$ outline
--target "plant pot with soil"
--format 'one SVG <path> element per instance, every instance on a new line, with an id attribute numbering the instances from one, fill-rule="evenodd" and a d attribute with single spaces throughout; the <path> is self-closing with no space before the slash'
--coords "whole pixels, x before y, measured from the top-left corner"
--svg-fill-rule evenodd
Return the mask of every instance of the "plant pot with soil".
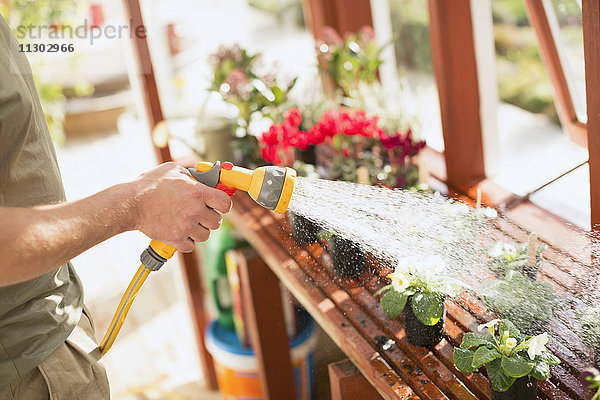
<path id="1" fill-rule="evenodd" d="M 415 257 L 401 258 L 393 273 L 388 276 L 393 282 L 378 291 L 376 295 L 383 294 L 381 301 L 381 306 L 384 312 L 393 318 L 401 315 L 408 341 L 413 345 L 426 347 L 435 345 L 441 341 L 443 337 L 445 314 L 445 301 L 447 297 L 455 297 L 460 293 L 462 286 L 459 282 L 449 277 L 444 276 L 443 260 L 438 257 L 430 256 Z"/>
<path id="2" fill-rule="evenodd" d="M 314 243 L 318 241 L 318 235 L 320 231 L 319 225 L 312 221 L 300 215 L 298 215 L 289 210 L 287 212 L 287 217 L 290 225 L 292 236 L 296 243 L 301 245 Z"/>
<path id="3" fill-rule="evenodd" d="M 486 329 L 489 334 L 482 334 L 470 332 L 464 334 L 460 347 L 454 348 L 454 363 L 457 369 L 465 373 L 471 373 L 485 366 L 491 386 L 492 400 L 535 400 L 537 396 L 537 387 L 538 381 L 546 381 L 550 375 L 550 366 L 559 364 L 560 360 L 545 347 L 550 340 L 547 333 L 535 336 L 524 336 L 515 325 L 506 319 L 494 320 L 479 326 L 479 331 Z"/>
<path id="4" fill-rule="evenodd" d="M 355 277 L 363 273 L 366 268 L 366 257 L 364 252 L 357 243 L 334 234 L 328 240 L 328 248 L 333 265 L 334 272 L 339 276 L 348 276 Z"/>

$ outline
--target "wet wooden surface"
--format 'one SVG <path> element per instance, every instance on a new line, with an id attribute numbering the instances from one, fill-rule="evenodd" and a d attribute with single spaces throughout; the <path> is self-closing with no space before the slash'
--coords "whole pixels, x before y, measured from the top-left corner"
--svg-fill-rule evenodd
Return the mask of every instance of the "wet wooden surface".
<path id="1" fill-rule="evenodd" d="M 380 394 L 384 399 L 421 399 L 490 400 L 489 383 L 484 373 L 463 374 L 454 367 L 452 354 L 453 346 L 459 344 L 465 331 L 476 331 L 478 324 L 490 319 L 479 300 L 466 292 L 457 299 L 447 301 L 447 314 L 444 340 L 433 348 L 413 347 L 406 339 L 401 320 L 388 317 L 382 310 L 374 293 L 388 282 L 377 275 L 377 263 L 371 263 L 370 268 L 357 278 L 341 278 L 334 274 L 329 255 L 322 244 L 298 245 L 292 238 L 286 217 L 273 213 L 257 205 L 244 192 L 236 195 L 233 209 L 228 217 L 258 252 L 271 269 Z M 565 340 L 554 341 L 551 348 L 564 363 L 552 368 L 550 381 L 540 383 L 539 399 L 570 399 L 583 400 L 591 398 L 591 392 L 581 386 L 576 377 L 584 366 L 579 340 L 567 328 L 566 323 L 558 318 L 552 322 L 553 333 Z M 546 262 L 541 269 L 540 279 L 548 281 L 560 292 L 563 281 L 574 274 L 553 263 Z M 507 226 L 510 235 L 499 230 L 497 236 L 518 239 L 527 234 L 515 226 Z"/>

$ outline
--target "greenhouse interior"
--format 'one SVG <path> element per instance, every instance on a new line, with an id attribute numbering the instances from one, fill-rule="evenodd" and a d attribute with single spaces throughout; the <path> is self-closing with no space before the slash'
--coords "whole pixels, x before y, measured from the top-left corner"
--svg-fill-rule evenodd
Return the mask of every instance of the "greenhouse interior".
<path id="1" fill-rule="evenodd" d="M 591 0 L 0 0 L 0 250 L 0 399 L 31 400 L 259 400 L 419 400 L 600 400 L 600 1 Z"/>

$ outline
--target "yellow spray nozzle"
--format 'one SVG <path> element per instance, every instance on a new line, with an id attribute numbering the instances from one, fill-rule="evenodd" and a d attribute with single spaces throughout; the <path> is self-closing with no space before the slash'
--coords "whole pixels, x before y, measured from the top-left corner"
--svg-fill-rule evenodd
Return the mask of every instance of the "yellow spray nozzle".
<path id="1" fill-rule="evenodd" d="M 264 166 L 252 170 L 236 166 L 228 162 L 221 163 L 199 162 L 195 171 L 202 173 L 210 173 L 214 171 L 215 176 L 201 176 L 195 175 L 196 179 L 204 183 L 214 187 L 219 183 L 225 186 L 245 191 L 259 204 L 264 207 L 279 213 L 285 212 L 289 206 L 295 183 L 296 171 L 290 168 L 274 166 Z M 215 175 L 218 171 L 218 177 Z"/>

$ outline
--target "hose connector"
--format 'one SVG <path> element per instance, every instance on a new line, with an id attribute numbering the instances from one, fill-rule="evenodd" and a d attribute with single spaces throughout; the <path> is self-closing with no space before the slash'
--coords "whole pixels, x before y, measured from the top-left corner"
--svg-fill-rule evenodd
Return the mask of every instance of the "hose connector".
<path id="1" fill-rule="evenodd" d="M 160 269 L 168 259 L 170 259 L 176 251 L 175 248 L 159 241 L 152 240 L 149 247 L 144 250 L 140 256 L 142 264 L 152 271 L 156 271 Z"/>

